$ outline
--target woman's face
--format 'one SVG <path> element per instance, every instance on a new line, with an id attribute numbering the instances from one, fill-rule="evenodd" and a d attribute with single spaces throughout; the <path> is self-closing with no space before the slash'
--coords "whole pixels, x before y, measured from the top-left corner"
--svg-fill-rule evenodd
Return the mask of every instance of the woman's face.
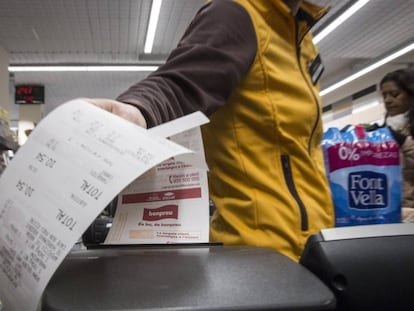
<path id="1" fill-rule="evenodd" d="M 381 85 L 381 93 L 388 116 L 393 116 L 404 113 L 408 111 L 410 103 L 410 99 L 409 95 L 394 82 L 388 81 Z"/>

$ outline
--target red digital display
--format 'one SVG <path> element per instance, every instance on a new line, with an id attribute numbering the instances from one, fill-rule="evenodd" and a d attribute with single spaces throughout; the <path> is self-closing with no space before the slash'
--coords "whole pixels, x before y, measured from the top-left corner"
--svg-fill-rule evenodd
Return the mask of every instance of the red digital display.
<path id="1" fill-rule="evenodd" d="M 15 103 L 18 104 L 44 104 L 44 86 L 38 85 L 17 85 L 15 89 Z"/>

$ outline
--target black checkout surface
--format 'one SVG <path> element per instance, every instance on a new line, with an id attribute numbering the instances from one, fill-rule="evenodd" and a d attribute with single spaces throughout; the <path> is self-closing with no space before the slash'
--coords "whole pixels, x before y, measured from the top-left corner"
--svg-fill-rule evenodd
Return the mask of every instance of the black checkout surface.
<path id="1" fill-rule="evenodd" d="M 315 276 L 301 265 L 270 249 L 253 247 L 210 245 L 165 245 L 163 246 L 148 246 L 108 248 L 73 251 L 67 256 L 50 281 L 43 296 L 42 307 L 43 311 L 74 310 L 243 310 L 334 310 L 335 300 L 333 293 Z"/>

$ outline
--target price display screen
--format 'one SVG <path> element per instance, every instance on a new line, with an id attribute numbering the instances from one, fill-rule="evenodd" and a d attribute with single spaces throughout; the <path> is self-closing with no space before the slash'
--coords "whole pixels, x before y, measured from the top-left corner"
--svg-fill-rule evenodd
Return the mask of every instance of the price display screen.
<path id="1" fill-rule="evenodd" d="M 17 85 L 15 88 L 15 103 L 18 104 L 44 104 L 44 86 L 40 85 Z"/>

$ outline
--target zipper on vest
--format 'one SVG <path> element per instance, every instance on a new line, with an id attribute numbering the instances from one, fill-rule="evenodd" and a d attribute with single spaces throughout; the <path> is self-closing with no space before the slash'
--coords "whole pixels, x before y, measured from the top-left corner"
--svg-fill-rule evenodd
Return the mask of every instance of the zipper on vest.
<path id="1" fill-rule="evenodd" d="M 308 229 L 308 219 L 307 212 L 305 206 L 297 192 L 294 182 L 290 163 L 290 159 L 288 155 L 281 155 L 281 159 L 284 177 L 289 190 L 289 191 L 297 203 L 298 204 L 301 220 L 301 230 L 303 231 L 307 231 Z"/>
<path id="2" fill-rule="evenodd" d="M 296 56 L 298 64 L 301 74 L 313 97 L 316 108 L 316 119 L 309 137 L 307 148 L 309 156 L 310 154 L 311 156 L 311 143 L 313 139 L 320 117 L 320 111 L 319 102 L 314 92 L 312 85 L 310 85 L 308 78 L 307 80 L 306 72 L 304 72 L 301 63 L 300 59 L 301 53 L 301 42 L 299 42 L 299 35 L 298 33 L 299 29 L 297 20 L 295 20 L 295 34 L 296 52 Z"/>

